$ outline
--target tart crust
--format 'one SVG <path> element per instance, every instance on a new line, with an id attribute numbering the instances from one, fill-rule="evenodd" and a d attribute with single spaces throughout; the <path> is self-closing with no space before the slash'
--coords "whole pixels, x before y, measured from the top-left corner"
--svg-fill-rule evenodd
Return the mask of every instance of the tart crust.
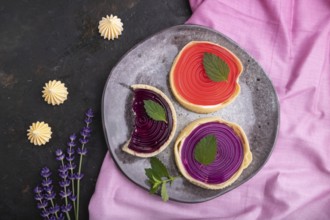
<path id="1" fill-rule="evenodd" d="M 170 73 L 169 82 L 170 80 L 170 85 L 172 92 L 180 104 L 187 109 L 197 113 L 203 113 L 205 114 L 214 112 L 226 106 L 232 102 L 239 94 L 240 93 L 239 76 L 242 74 L 243 70 L 243 66 L 239 58 L 226 48 L 220 45 L 211 42 L 205 41 L 191 41 L 186 45 L 184 46 L 176 57 L 173 63 Z M 201 43 L 205 43 L 215 45 L 224 49 L 230 53 L 234 58 L 236 62 L 237 66 L 239 70 L 238 76 L 236 80 L 236 85 L 234 93 L 232 94 L 230 98 L 225 101 L 215 105 L 200 105 L 192 103 L 187 100 L 179 94 L 175 86 L 174 77 L 174 71 L 178 61 L 180 58 L 183 52 L 188 48 L 196 44 L 200 44 Z"/>
<path id="2" fill-rule="evenodd" d="M 208 118 L 202 118 L 194 121 L 182 130 L 177 139 L 175 143 L 174 148 L 175 160 L 178 168 L 183 176 L 189 181 L 194 184 L 203 188 L 215 190 L 221 189 L 226 187 L 230 185 L 236 181 L 241 174 L 244 169 L 248 167 L 252 160 L 252 154 L 249 145 L 248 140 L 243 130 L 240 126 L 235 123 L 229 122 L 222 119 L 218 117 L 210 117 Z M 226 181 L 218 184 L 209 184 L 198 180 L 190 176 L 190 175 L 186 170 L 182 162 L 181 157 L 181 153 L 182 147 L 186 137 L 188 137 L 191 132 L 198 126 L 210 122 L 219 122 L 227 125 L 233 129 L 236 135 L 241 139 L 243 150 L 243 160 L 241 165 L 237 171 Z"/>
<path id="3" fill-rule="evenodd" d="M 170 114 L 172 114 L 173 126 L 167 141 L 157 150 L 153 152 L 149 153 L 145 153 L 137 152 L 133 150 L 128 147 L 131 140 L 131 138 L 128 140 L 122 148 L 122 150 L 132 155 L 139 157 L 146 158 L 155 156 L 161 152 L 169 145 L 173 138 L 176 130 L 176 126 L 177 120 L 175 108 L 169 98 L 160 90 L 152 86 L 147 85 L 143 84 L 134 84 L 136 85 L 131 85 L 132 90 L 140 89 L 144 89 L 152 91 L 156 93 L 162 97 L 168 104 L 170 109 Z"/>

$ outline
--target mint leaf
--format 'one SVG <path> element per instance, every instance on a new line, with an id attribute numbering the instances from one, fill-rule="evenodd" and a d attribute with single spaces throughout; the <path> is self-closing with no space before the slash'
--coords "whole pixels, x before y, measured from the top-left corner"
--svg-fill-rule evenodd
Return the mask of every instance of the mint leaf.
<path id="1" fill-rule="evenodd" d="M 217 151 L 217 146 L 216 137 L 213 135 L 207 135 L 198 142 L 194 150 L 194 156 L 197 161 L 202 164 L 207 165 L 211 164 L 215 159 Z"/>
<path id="2" fill-rule="evenodd" d="M 216 55 L 211 53 L 204 53 L 203 60 L 203 65 L 206 73 L 209 78 L 210 79 L 215 82 L 227 81 L 230 69 L 229 68 L 228 64 L 222 59 Z"/>
<path id="3" fill-rule="evenodd" d="M 149 179 L 153 181 L 153 183 L 160 183 L 163 181 L 157 177 L 153 176 L 151 177 L 153 178 Z"/>
<path id="4" fill-rule="evenodd" d="M 148 116 L 151 118 L 156 121 L 165 121 L 163 122 L 167 123 L 166 117 L 166 113 L 164 108 L 159 104 L 154 101 L 150 100 L 144 100 L 144 107 Z"/>
<path id="5" fill-rule="evenodd" d="M 157 174 L 158 173 L 153 170 L 149 168 L 147 168 L 146 170 L 145 168 L 145 173 L 148 178 L 152 180 L 153 178 L 154 177 L 159 180 L 161 181 L 161 177 Z"/>
<path id="6" fill-rule="evenodd" d="M 148 168 L 149 169 L 145 169 L 145 173 L 148 178 L 151 179 L 152 179 L 153 173 L 152 169 Z"/>
<path id="7" fill-rule="evenodd" d="M 148 178 L 148 182 L 150 185 L 150 190 L 149 190 L 151 194 L 154 194 L 160 190 L 161 198 L 162 196 L 163 201 L 167 201 L 169 198 L 169 196 L 167 192 L 166 185 L 169 181 L 171 186 L 176 177 L 170 175 L 167 169 L 163 163 L 157 158 L 153 156 L 150 160 L 151 168 L 147 168 L 145 169 L 145 173 Z"/>
<path id="8" fill-rule="evenodd" d="M 163 163 L 157 158 L 155 157 L 151 157 L 153 158 L 150 158 L 151 167 L 153 171 L 157 173 L 159 177 L 170 177 L 170 176 L 167 169 Z"/>
<path id="9" fill-rule="evenodd" d="M 164 182 L 162 183 L 161 192 L 161 196 L 164 202 L 168 201 L 169 198 L 166 187 L 166 182 Z"/>
<path id="10" fill-rule="evenodd" d="M 151 194 L 154 194 L 159 190 L 160 186 L 161 183 L 154 183 L 151 188 L 150 191 Z"/>

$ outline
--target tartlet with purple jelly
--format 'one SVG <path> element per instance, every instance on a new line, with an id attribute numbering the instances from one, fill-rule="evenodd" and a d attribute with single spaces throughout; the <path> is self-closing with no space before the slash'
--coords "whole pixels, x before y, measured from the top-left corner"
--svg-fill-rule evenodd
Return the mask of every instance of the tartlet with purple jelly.
<path id="1" fill-rule="evenodd" d="M 134 96 L 132 104 L 132 108 L 135 117 L 133 131 L 129 139 L 122 148 L 122 150 L 132 155 L 145 158 L 155 156 L 164 150 L 169 144 L 173 138 L 176 128 L 176 113 L 173 105 L 168 97 L 160 90 L 152 86 L 141 84 L 131 85 L 134 92 Z M 162 117 L 159 116 L 159 108 L 162 112 Z"/>
<path id="2" fill-rule="evenodd" d="M 234 123 L 226 121 L 218 117 L 212 117 L 199 119 L 191 123 L 182 130 L 175 143 L 174 149 L 175 159 L 178 168 L 183 176 L 192 183 L 203 188 L 216 190 L 221 189 L 230 185 L 238 179 L 244 169 L 248 167 L 252 160 L 252 155 L 247 138 L 242 128 L 238 125 Z M 215 143 L 215 149 L 214 158 L 212 162 L 206 165 L 198 161 L 196 157 L 196 149 L 201 140 L 210 135 L 214 137 Z"/>

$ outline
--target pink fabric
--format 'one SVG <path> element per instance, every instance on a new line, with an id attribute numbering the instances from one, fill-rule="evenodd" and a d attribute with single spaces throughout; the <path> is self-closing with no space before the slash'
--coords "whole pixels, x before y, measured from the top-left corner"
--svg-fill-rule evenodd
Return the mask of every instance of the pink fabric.
<path id="1" fill-rule="evenodd" d="M 222 196 L 208 202 L 197 204 L 184 204 L 170 201 L 166 203 L 162 202 L 159 197 L 152 196 L 146 191 L 135 185 L 120 173 L 109 155 L 106 155 L 94 193 L 89 208 L 91 220 L 122 219 L 279 219 L 330 219 L 330 97 L 330 0 L 307 0 L 303 1 L 285 0 L 272 1 L 268 0 L 189 0 L 194 13 L 187 23 L 209 26 L 230 37 L 250 53 L 261 64 L 272 80 L 278 93 L 281 106 L 281 126 L 277 143 L 271 158 L 261 171 L 249 181 L 238 188 Z"/>

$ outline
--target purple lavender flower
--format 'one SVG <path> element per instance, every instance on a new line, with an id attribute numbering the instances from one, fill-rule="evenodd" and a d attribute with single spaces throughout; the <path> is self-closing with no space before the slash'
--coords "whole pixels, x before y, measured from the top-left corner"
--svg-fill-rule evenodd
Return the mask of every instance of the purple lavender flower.
<path id="1" fill-rule="evenodd" d="M 84 176 L 84 174 L 80 173 L 81 174 L 76 173 L 78 174 L 75 174 L 75 179 L 77 180 L 81 180 Z"/>
<path id="2" fill-rule="evenodd" d="M 38 202 L 37 207 L 40 209 L 44 209 L 48 206 L 48 202 L 47 201 L 43 201 L 39 203 Z"/>
<path id="3" fill-rule="evenodd" d="M 82 132 L 85 134 L 90 135 L 90 134 L 92 131 L 93 130 L 89 127 L 87 126 L 83 128 Z"/>
<path id="4" fill-rule="evenodd" d="M 87 148 L 77 148 L 77 153 L 80 155 L 85 156 L 87 153 Z"/>
<path id="5" fill-rule="evenodd" d="M 84 120 L 86 124 L 91 124 L 92 123 L 92 119 L 91 118 L 87 118 Z"/>
<path id="6" fill-rule="evenodd" d="M 76 145 L 76 143 L 74 142 L 69 142 L 66 144 L 70 147 L 75 147 Z"/>
<path id="7" fill-rule="evenodd" d="M 48 178 L 51 174 L 51 173 L 48 167 L 43 167 L 45 168 L 42 168 L 41 172 L 41 176 L 45 178 Z"/>
<path id="8" fill-rule="evenodd" d="M 44 218 L 48 219 L 50 214 L 48 210 L 44 209 L 46 210 L 42 210 L 41 212 L 41 216 Z"/>
<path id="9" fill-rule="evenodd" d="M 88 111 L 84 114 L 88 117 L 85 118 L 85 122 L 87 125 L 88 126 L 91 122 L 92 124 L 92 119 L 94 116 L 92 109 L 88 109 Z"/>
<path id="10" fill-rule="evenodd" d="M 71 173 L 73 174 L 69 174 L 68 177 L 70 180 L 75 180 L 75 173 Z"/>
<path id="11" fill-rule="evenodd" d="M 92 130 L 88 127 L 84 127 L 80 133 L 81 136 L 85 139 L 89 137 L 90 137 L 91 131 Z"/>
<path id="12" fill-rule="evenodd" d="M 44 187 L 44 191 L 47 193 L 49 193 L 53 190 L 53 186 L 51 184 L 50 186 Z"/>
<path id="13" fill-rule="evenodd" d="M 35 193 L 35 197 L 34 197 L 37 201 L 41 202 L 43 198 L 44 198 L 42 192 L 43 194 L 43 188 L 39 186 L 37 186 L 36 188 L 35 186 L 34 193 Z"/>
<path id="14" fill-rule="evenodd" d="M 70 162 L 72 163 L 68 164 L 67 168 L 68 166 L 68 170 L 72 171 L 76 168 L 76 164 L 74 162 Z"/>
<path id="15" fill-rule="evenodd" d="M 69 197 L 70 200 L 74 202 L 75 200 L 76 202 L 77 196 L 73 194 L 72 193 Z"/>
<path id="16" fill-rule="evenodd" d="M 76 138 L 76 134 L 71 134 L 69 138 L 70 138 L 71 142 L 73 142 Z"/>
<path id="17" fill-rule="evenodd" d="M 60 209 L 60 208 L 57 204 L 55 205 L 54 206 L 49 208 L 49 212 L 50 214 L 54 214 L 54 215 L 61 210 Z"/>
<path id="18" fill-rule="evenodd" d="M 56 158 L 57 160 L 62 161 L 63 160 L 65 156 L 62 151 L 61 149 L 57 149 L 56 152 L 55 151 L 57 157 Z"/>
<path id="19" fill-rule="evenodd" d="M 61 178 L 65 180 L 66 180 L 66 179 L 68 176 L 68 165 L 67 167 L 64 163 L 64 153 L 63 156 L 61 159 L 62 164 L 60 166 L 58 170 L 60 172 L 58 173 Z"/>
<path id="20" fill-rule="evenodd" d="M 60 180 L 59 185 L 63 188 L 70 186 L 70 180 L 68 179 L 66 179 L 61 181 Z"/>
<path id="21" fill-rule="evenodd" d="M 60 160 L 62 164 L 60 166 L 58 170 L 59 171 L 59 175 L 62 179 L 63 180 L 59 181 L 59 185 L 63 188 L 62 189 L 59 193 L 62 199 L 65 199 L 65 205 L 68 205 L 68 199 L 67 199 L 72 193 L 68 187 L 69 187 L 71 182 L 69 178 L 69 172 L 68 174 L 69 169 L 72 173 L 72 169 L 73 171 L 75 165 L 72 163 L 73 159 L 74 159 L 72 154 L 68 154 L 70 155 L 67 157 L 65 157 L 65 155 L 62 150 L 56 150 L 57 160 Z M 72 140 L 76 138 L 72 135 L 70 137 L 71 143 L 70 141 L 69 151 L 70 149 L 69 153 L 72 153 L 71 148 L 73 144 Z M 57 219 L 64 219 L 64 216 L 56 215 Z M 66 165 L 65 166 L 64 162 L 64 157 L 70 163 Z M 70 217 L 68 213 L 66 213 L 66 214 L 69 220 L 70 218 Z M 72 157 L 72 159 L 68 159 L 68 157 Z M 59 206 L 55 208 L 61 209 L 59 207 Z"/>
<path id="22" fill-rule="evenodd" d="M 69 202 L 68 205 L 65 205 L 61 206 L 61 211 L 65 213 L 69 212 L 72 208 L 72 206 Z"/>
<path id="23" fill-rule="evenodd" d="M 76 151 L 72 148 L 68 148 L 67 150 L 67 154 L 70 156 L 72 156 L 75 152 Z"/>
<path id="24" fill-rule="evenodd" d="M 56 196 L 55 192 L 53 190 L 53 186 L 51 185 L 47 186 L 44 187 L 45 192 L 44 197 L 46 200 L 53 200 Z"/>
<path id="25" fill-rule="evenodd" d="M 88 143 L 88 139 L 86 138 L 80 138 L 79 140 L 82 145 L 84 145 Z"/>
<path id="26" fill-rule="evenodd" d="M 51 191 L 49 191 L 49 193 L 48 191 L 46 195 L 45 193 L 45 199 L 48 200 L 53 200 L 56 196 L 55 192 Z"/>
<path id="27" fill-rule="evenodd" d="M 43 192 L 44 192 L 43 188 L 39 186 L 35 187 L 34 191 L 35 195 L 35 199 L 38 201 L 37 206 L 37 208 L 42 210 L 41 212 L 41 216 L 45 218 L 47 217 L 48 219 L 48 212 L 46 208 L 48 205 L 48 201 L 46 200 L 44 200 Z"/>
<path id="28" fill-rule="evenodd" d="M 42 187 L 38 186 L 36 188 L 35 186 L 34 193 L 39 194 L 43 192 L 43 191 Z"/>
<path id="29" fill-rule="evenodd" d="M 63 179 L 69 178 L 68 177 L 68 172 L 66 171 L 64 172 L 59 172 L 59 176 Z"/>
<path id="30" fill-rule="evenodd" d="M 58 168 L 59 173 L 64 173 L 68 171 L 68 167 L 65 165 L 60 165 L 59 170 Z"/>
<path id="31" fill-rule="evenodd" d="M 64 190 L 66 191 L 61 190 L 60 193 L 59 193 L 62 198 L 66 198 L 72 194 L 72 192 L 68 189 Z"/>
<path id="32" fill-rule="evenodd" d="M 76 138 L 76 134 L 72 134 L 71 136 L 70 134 L 69 140 L 70 138 L 70 142 L 67 143 L 68 147 L 74 147 L 76 145 L 75 142 Z"/>
<path id="33" fill-rule="evenodd" d="M 94 117 L 94 114 L 91 108 L 90 109 L 89 108 L 85 114 L 88 118 L 90 118 Z"/>
<path id="34" fill-rule="evenodd" d="M 58 216 L 57 220 L 65 220 L 64 216 L 61 212 Z"/>
<path id="35" fill-rule="evenodd" d="M 72 175 L 73 171 L 76 167 L 75 163 L 73 162 L 75 157 L 74 156 L 75 150 L 72 148 L 76 146 L 75 139 L 76 141 L 76 134 L 72 134 L 71 136 L 70 134 L 70 142 L 68 142 L 67 154 L 66 159 L 69 163 L 67 167 L 68 167 L 68 171 L 69 169 Z"/>
<path id="36" fill-rule="evenodd" d="M 75 158 L 73 154 L 68 156 L 67 155 L 66 159 L 68 162 L 72 162 L 74 159 Z"/>
<path id="37" fill-rule="evenodd" d="M 43 179 L 42 182 L 43 187 L 48 187 L 52 184 L 52 180 L 49 178 L 45 179 Z"/>
<path id="38" fill-rule="evenodd" d="M 50 177 L 51 173 L 48 167 L 43 167 L 41 171 L 41 176 L 43 177 L 42 184 L 45 194 L 44 192 L 44 196 L 43 194 L 45 200 L 52 201 L 56 196 L 55 192 L 53 190 L 52 181 Z M 41 207 L 45 208 L 46 207 L 42 207 L 46 204 L 44 203 L 46 202 L 38 204 L 41 205 L 38 207 Z M 39 188 L 38 190 L 40 190 Z M 37 191 L 36 189 L 35 191 Z"/>
<path id="39" fill-rule="evenodd" d="M 34 198 L 36 199 L 34 200 L 39 200 L 39 201 L 43 199 L 44 198 L 43 195 L 38 193 L 39 194 L 36 194 Z"/>

